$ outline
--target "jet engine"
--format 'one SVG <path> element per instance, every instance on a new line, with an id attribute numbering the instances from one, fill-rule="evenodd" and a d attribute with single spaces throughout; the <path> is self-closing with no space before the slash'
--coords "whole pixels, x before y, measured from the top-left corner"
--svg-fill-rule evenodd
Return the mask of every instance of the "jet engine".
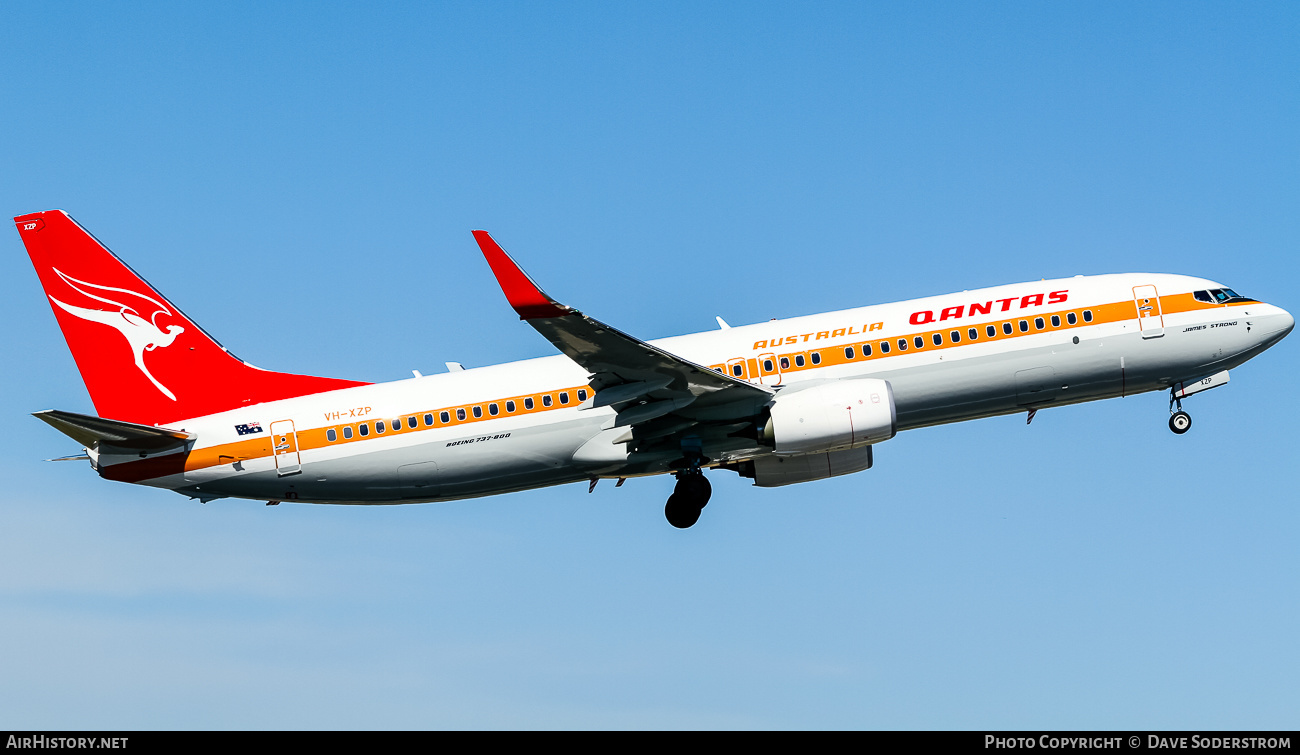
<path id="1" fill-rule="evenodd" d="M 891 386 L 887 381 L 873 378 L 841 380 L 822 384 L 791 392 L 781 391 L 769 407 L 770 415 L 762 430 L 761 437 L 778 455 L 789 456 L 857 448 L 888 440 L 896 434 L 897 414 Z"/>

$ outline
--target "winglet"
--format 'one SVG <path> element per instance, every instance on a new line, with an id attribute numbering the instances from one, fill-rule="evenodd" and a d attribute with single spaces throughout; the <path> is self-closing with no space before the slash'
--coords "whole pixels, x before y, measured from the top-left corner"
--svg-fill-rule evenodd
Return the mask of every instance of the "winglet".
<path id="1" fill-rule="evenodd" d="M 519 315 L 521 320 L 556 317 L 573 314 L 574 310 L 559 304 L 545 294 L 493 239 L 485 230 L 474 230 L 473 234 L 505 295 L 509 303 Z"/>

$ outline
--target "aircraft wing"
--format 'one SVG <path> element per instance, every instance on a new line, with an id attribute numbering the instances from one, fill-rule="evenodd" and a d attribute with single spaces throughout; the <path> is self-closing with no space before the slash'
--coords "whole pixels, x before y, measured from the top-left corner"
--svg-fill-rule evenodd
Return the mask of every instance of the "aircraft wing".
<path id="1" fill-rule="evenodd" d="M 750 384 L 660 349 L 557 302 L 544 293 L 486 231 L 472 232 L 507 298 L 522 320 L 527 322 L 565 354 L 589 371 L 597 392 L 592 406 L 614 406 L 620 411 L 618 425 L 632 425 L 671 413 L 699 416 L 710 407 L 709 419 L 726 420 L 752 414 L 775 394 L 768 388 Z M 723 405 L 734 405 L 734 411 L 727 411 Z"/>

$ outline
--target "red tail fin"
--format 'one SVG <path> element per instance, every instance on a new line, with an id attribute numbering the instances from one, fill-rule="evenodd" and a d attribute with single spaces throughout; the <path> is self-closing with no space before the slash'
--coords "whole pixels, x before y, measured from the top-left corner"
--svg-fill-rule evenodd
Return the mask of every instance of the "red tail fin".
<path id="1" fill-rule="evenodd" d="M 164 424 L 259 403 L 361 385 L 357 382 L 266 371 L 247 364 L 234 357 L 62 211 L 55 210 L 16 217 L 15 222 L 99 415 L 140 424 Z"/>

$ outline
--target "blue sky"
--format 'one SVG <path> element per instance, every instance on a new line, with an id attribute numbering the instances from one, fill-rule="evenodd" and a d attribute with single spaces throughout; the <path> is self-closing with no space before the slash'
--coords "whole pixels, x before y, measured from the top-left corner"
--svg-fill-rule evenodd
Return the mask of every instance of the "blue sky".
<path id="1" fill-rule="evenodd" d="M 715 314 L 737 324 L 1044 277 L 1145 270 L 1203 275 L 1295 312 L 1300 221 L 1300 11 L 1294 3 L 342 4 L 10 5 L 0 39 L 1 138 L 9 151 L 0 197 L 9 214 L 66 209 L 235 353 L 265 368 L 375 381 L 552 353 L 506 306 L 468 231 L 485 227 L 556 297 L 644 339 L 713 328 Z M 0 412 L 0 728 L 1292 728 L 1299 724 L 1300 512 L 1293 482 L 1296 349 L 1291 339 L 1234 373 L 1230 386 L 1189 400 L 1193 431 L 1173 437 L 1161 394 L 1058 409 L 906 433 L 877 448 L 875 469 L 845 478 L 766 491 L 723 473 L 699 526 L 679 533 L 661 518 L 670 478 L 557 488 L 452 504 L 373 508 L 210 502 L 100 480 L 80 465 L 41 462 L 77 449 L 28 412 L 93 409 L 14 231 L 0 257 L 0 314 L 8 323 Z"/>

